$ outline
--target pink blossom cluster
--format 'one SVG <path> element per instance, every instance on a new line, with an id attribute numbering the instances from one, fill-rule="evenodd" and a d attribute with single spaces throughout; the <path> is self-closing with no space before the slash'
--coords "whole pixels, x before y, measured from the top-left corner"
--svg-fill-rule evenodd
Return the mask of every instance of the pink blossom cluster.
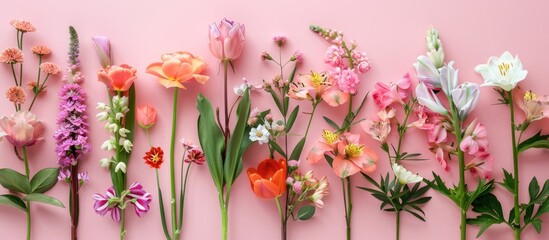
<path id="1" fill-rule="evenodd" d="M 341 91 L 351 94 L 356 94 L 358 90 L 358 86 L 360 82 L 359 74 L 363 74 L 367 72 L 371 69 L 371 64 L 369 58 L 365 52 L 360 52 L 356 50 L 356 45 L 354 42 L 351 49 L 348 49 L 344 43 L 342 44 L 334 44 L 329 47 L 324 57 L 324 62 L 329 65 L 330 69 L 329 71 L 330 78 L 334 79 Z"/>

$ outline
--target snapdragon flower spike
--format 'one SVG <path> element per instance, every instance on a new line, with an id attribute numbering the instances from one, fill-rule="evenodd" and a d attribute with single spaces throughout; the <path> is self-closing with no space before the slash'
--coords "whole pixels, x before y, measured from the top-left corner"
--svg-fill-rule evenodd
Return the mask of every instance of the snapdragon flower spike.
<path id="1" fill-rule="evenodd" d="M 149 206 L 152 201 L 152 195 L 144 190 L 142 184 L 141 186 L 140 182 L 135 182 L 128 188 L 129 192 L 127 196 L 126 197 L 132 200 L 131 201 L 131 202 L 134 206 L 134 208 L 136 215 L 140 217 L 148 212 L 150 208 L 150 206 Z"/>
<path id="2" fill-rule="evenodd" d="M 424 106 L 428 108 L 432 111 L 438 113 L 442 115 L 448 115 L 448 113 L 447 109 L 443 106 L 438 98 L 432 90 L 427 88 L 427 86 L 422 82 L 421 82 L 417 85 L 416 90 L 416 94 L 419 104 Z"/>
<path id="3" fill-rule="evenodd" d="M 116 222 L 120 222 L 121 218 L 121 209 L 119 208 L 119 204 L 117 200 L 118 198 L 113 187 L 112 186 L 107 190 L 106 195 L 97 194 L 97 193 L 93 195 L 93 199 L 95 200 L 94 207 L 96 213 L 102 216 L 111 211 L 111 218 Z"/>

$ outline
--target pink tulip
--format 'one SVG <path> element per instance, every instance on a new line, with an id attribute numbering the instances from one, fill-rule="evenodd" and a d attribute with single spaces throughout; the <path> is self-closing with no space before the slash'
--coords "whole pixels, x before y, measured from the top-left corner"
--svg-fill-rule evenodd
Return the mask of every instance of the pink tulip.
<path id="1" fill-rule="evenodd" d="M 147 104 L 146 105 L 139 107 L 137 107 L 136 115 L 136 119 L 138 123 L 142 128 L 147 129 L 151 127 L 156 123 L 157 119 L 157 112 L 155 108 Z"/>
<path id="2" fill-rule="evenodd" d="M 38 120 L 35 115 L 30 112 L 26 111 L 20 111 L 15 113 L 10 117 L 3 116 L 0 120 L 0 137 L 3 136 L 12 144 L 17 147 L 21 147 L 34 145 L 38 141 L 43 140 L 44 127 L 42 122 Z"/>
<path id="3" fill-rule="evenodd" d="M 104 36 L 93 36 L 92 39 L 96 52 L 99 58 L 101 64 L 103 68 L 107 68 L 107 66 L 111 65 L 110 45 L 109 38 Z"/>
<path id="4" fill-rule="evenodd" d="M 209 26 L 209 38 L 210 42 L 209 47 L 210 51 L 214 56 L 220 60 L 229 60 L 229 61 L 237 59 L 241 54 L 242 50 L 244 46 L 245 34 L 245 26 L 238 23 L 225 18 L 218 23 L 214 23 Z"/>

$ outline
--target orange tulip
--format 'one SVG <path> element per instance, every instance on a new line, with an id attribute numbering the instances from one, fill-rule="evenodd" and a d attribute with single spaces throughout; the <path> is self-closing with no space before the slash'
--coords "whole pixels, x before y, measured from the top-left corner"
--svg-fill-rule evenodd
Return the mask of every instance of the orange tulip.
<path id="1" fill-rule="evenodd" d="M 249 177 L 252 189 L 257 196 L 265 199 L 269 199 L 281 196 L 285 192 L 286 188 L 286 183 L 287 169 L 286 162 L 283 158 L 277 162 L 276 160 L 272 159 L 265 159 L 259 164 L 257 169 L 253 168 L 249 168 L 247 172 Z"/>
<path id="2" fill-rule="evenodd" d="M 110 90 L 124 92 L 128 90 L 131 86 L 137 77 L 136 76 L 136 69 L 126 64 L 123 64 L 119 66 L 115 65 L 109 66 L 104 69 L 99 71 L 98 74 L 99 81 L 104 82 Z"/>
<path id="3" fill-rule="evenodd" d="M 165 54 L 161 57 L 162 61 L 153 63 L 148 66 L 146 72 L 153 75 L 157 76 L 160 83 L 167 88 L 177 87 L 179 88 L 186 89 L 182 84 L 194 78 L 198 83 L 204 84 L 209 78 L 209 76 L 199 74 L 206 69 L 207 65 L 202 58 L 195 56 L 188 52 L 179 51 L 181 52 Z"/>

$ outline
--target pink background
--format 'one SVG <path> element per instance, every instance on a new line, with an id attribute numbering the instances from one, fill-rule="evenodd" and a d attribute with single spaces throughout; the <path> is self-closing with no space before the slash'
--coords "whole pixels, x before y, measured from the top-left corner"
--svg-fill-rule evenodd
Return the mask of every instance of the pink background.
<path id="1" fill-rule="evenodd" d="M 5 1 L 0 19 L 0 49 L 15 46 L 15 31 L 8 23 L 10 19 L 23 18 L 34 23 L 38 31 L 26 35 L 24 44 L 26 49 L 25 80 L 36 78 L 36 58 L 27 50 L 33 45 L 41 43 L 49 45 L 55 52 L 48 60 L 65 66 L 68 43 L 68 26 L 73 24 L 80 36 L 82 70 L 87 80 L 83 85 L 89 94 L 92 152 L 80 166 L 89 172 L 92 180 L 81 189 L 80 239 L 117 239 L 118 227 L 108 216 L 100 217 L 93 212 L 91 194 L 98 192 L 103 193 L 111 184 L 107 171 L 99 166 L 99 159 L 109 155 L 99 149 L 107 134 L 102 125 L 94 119 L 96 102 L 107 102 L 103 84 L 96 81 L 95 72 L 100 68 L 90 38 L 95 35 L 110 36 L 114 63 L 126 63 L 138 68 L 139 78 L 136 82 L 139 104 L 150 103 L 159 109 L 159 122 L 151 131 L 153 142 L 168 151 L 172 92 L 159 85 L 154 77 L 143 72 L 149 63 L 159 60 L 160 53 L 187 50 L 204 57 L 209 64 L 210 81 L 204 87 L 194 83 L 180 97 L 178 138 L 183 137 L 197 141 L 195 99 L 198 91 L 210 97 L 216 107 L 221 105 L 222 78 L 218 74 L 218 62 L 208 51 L 207 25 L 226 16 L 246 25 L 246 46 L 242 56 L 235 64 L 236 74 L 230 78 L 231 85 L 239 83 L 242 76 L 259 84 L 262 79 L 270 79 L 277 71 L 276 66 L 259 61 L 260 53 L 265 50 L 275 53 L 276 48 L 270 38 L 276 34 L 284 34 L 289 39 L 283 51 L 285 58 L 298 49 L 305 54 L 305 64 L 298 71 L 302 73 L 325 68 L 322 58 L 328 44 L 307 29 L 310 23 L 343 30 L 347 40 L 356 39 L 360 49 L 368 52 L 374 68 L 362 78 L 360 96 L 372 89 L 376 81 L 393 82 L 410 70 L 417 56 L 425 52 L 425 33 L 432 23 L 440 32 L 447 59 L 456 61 L 455 67 L 459 68 L 461 81 L 482 82 L 481 77 L 472 70 L 478 64 L 485 63 L 490 56 L 499 55 L 506 50 L 519 55 L 529 75 L 521 85 L 524 89 L 532 89 L 543 95 L 549 92 L 546 78 L 548 43 L 546 3 L 530 0 L 527 5 L 517 1 L 340 1 L 199 1 L 70 1 L 66 0 L 48 4 L 44 1 Z M 247 177 L 243 174 L 236 182 L 232 196 L 230 210 L 230 239 L 279 239 L 279 221 L 274 201 L 260 200 L 251 193 Z M 182 236 L 186 239 L 220 239 L 220 221 L 217 194 L 206 166 L 191 169 Z M 331 193 L 313 219 L 305 222 L 289 222 L 289 239 L 344 239 L 345 229 L 340 181 L 326 163 L 311 166 L 303 160 L 302 169 L 314 169 L 318 176 L 327 175 L 331 185 Z M 401 239 L 458 239 L 459 212 L 452 202 L 431 190 L 433 198 L 425 207 L 427 224 L 406 214 L 402 220 Z M 151 211 L 140 220 L 130 211 L 127 218 L 127 239 L 163 239 L 159 217 L 154 172 L 141 161 L 142 154 L 148 149 L 143 130 L 137 129 L 133 159 L 129 167 L 129 183 L 138 180 L 154 195 Z M 488 130 L 492 153 L 496 158 L 494 178 L 501 180 L 501 168 L 512 169 L 508 114 L 506 107 L 493 104 L 498 96 L 491 88 L 482 88 L 480 102 L 473 114 L 485 124 Z M 353 239 L 394 239 L 394 215 L 379 211 L 379 202 L 364 191 L 353 189 Z M 42 168 L 56 166 L 53 139 L 58 99 L 56 95 L 61 85 L 59 76 L 49 82 L 47 94 L 39 99 L 34 112 L 47 124 L 46 140 L 30 149 L 30 168 L 33 173 Z M 34 203 L 33 208 L 33 239 L 69 239 L 69 210 Z M 521 200 L 526 201 L 528 180 L 535 175 L 542 182 L 549 177 L 548 151 L 532 150 L 521 156 Z M 25 230 L 25 213 L 13 208 L 0 205 L 0 231 L 2 239 L 23 239 Z M 456 172 L 444 173 L 435 160 L 405 164 L 408 168 L 429 178 L 431 170 L 441 173 L 448 183 L 457 178 Z M 422 152 L 428 159 L 435 157 L 426 149 L 424 133 L 413 130 L 405 142 L 405 151 Z M 0 144 L 3 157 L 0 167 L 9 167 L 23 172 L 23 164 L 15 159 L 11 146 L 5 141 Z M 244 160 L 245 168 L 255 165 L 268 155 L 265 146 L 254 146 Z M 343 107 L 335 110 L 322 104 L 313 125 L 313 130 L 328 127 L 319 116 L 326 115 L 339 120 L 344 116 L 335 116 L 333 112 L 344 111 Z M 481 239 L 512 239 L 512 232 L 504 225 L 492 227 Z M 530 227 L 524 232 L 523 239 L 547 239 L 549 235 L 549 219 L 546 215 L 541 236 Z M 0 92 L 4 93 L 12 83 L 9 67 L 0 65 Z M 68 205 L 68 185 L 60 183 L 49 193 Z M 261 108 L 274 107 L 266 93 L 255 93 L 252 104 Z M 512 196 L 498 187 L 495 193 L 502 199 L 505 213 L 510 209 Z M 13 107 L 2 97 L 0 115 L 12 114 Z M 168 165 L 163 165 L 161 178 L 163 189 L 168 189 Z M 389 170 L 387 160 L 382 156 L 376 176 Z M 377 109 L 370 100 L 362 117 L 371 116 Z M 319 136 L 319 131 L 311 131 L 305 152 Z M 381 154 L 378 144 L 362 133 L 367 144 Z M 533 123 L 532 130 L 548 127 L 549 120 Z M 363 186 L 367 185 L 361 176 L 353 176 L 353 184 Z M 472 240 L 478 228 L 470 225 L 468 235 Z M 304 129 L 304 121 L 299 121 L 296 129 Z M 451 166 L 454 171 L 457 167 L 454 161 Z M 298 138 L 290 138 L 294 144 Z"/>

